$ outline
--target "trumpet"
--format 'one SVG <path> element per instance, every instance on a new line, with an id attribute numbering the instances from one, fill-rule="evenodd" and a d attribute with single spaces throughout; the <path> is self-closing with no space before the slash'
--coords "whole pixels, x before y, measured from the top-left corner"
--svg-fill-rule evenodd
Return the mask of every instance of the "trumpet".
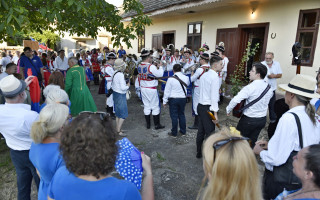
<path id="1" fill-rule="evenodd" d="M 184 72 L 193 71 L 197 70 L 200 66 L 200 64 L 198 63 L 194 63 L 194 64 L 190 66 L 186 69 L 185 68 Z"/>
<path id="2" fill-rule="evenodd" d="M 209 116 L 212 120 L 216 120 L 216 119 L 213 113 L 209 110 L 206 112 L 210 115 Z M 221 129 L 219 124 L 217 122 L 216 125 L 219 129 Z"/>

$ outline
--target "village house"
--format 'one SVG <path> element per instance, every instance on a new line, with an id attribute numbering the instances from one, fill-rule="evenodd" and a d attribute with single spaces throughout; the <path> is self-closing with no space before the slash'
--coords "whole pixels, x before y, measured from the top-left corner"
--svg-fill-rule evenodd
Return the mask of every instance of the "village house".
<path id="1" fill-rule="evenodd" d="M 148 0 L 139 0 L 144 6 L 145 13 L 149 15 L 152 20 L 152 25 L 145 27 L 144 35 L 133 41 L 131 44 L 134 48 L 128 49 L 128 53 L 139 54 L 142 48 L 150 49 L 155 48 L 159 49 L 163 46 L 170 44 L 174 44 L 176 49 L 181 49 L 185 44 L 194 50 L 198 50 L 204 42 L 210 46 L 210 52 L 214 51 L 215 47 L 219 42 L 224 41 L 226 50 L 225 55 L 229 58 L 230 62 L 228 66 L 228 74 L 231 75 L 242 56 L 249 40 L 252 44 L 259 43 L 261 48 L 255 57 L 254 61 L 263 61 L 265 52 L 272 51 L 275 55 L 274 59 L 280 62 L 283 73 L 282 78 L 278 80 L 278 84 L 283 83 L 288 83 L 296 73 L 296 67 L 292 62 L 292 46 L 297 40 L 302 44 L 301 57 L 302 63 L 301 74 L 316 76 L 316 72 L 320 66 L 320 42 L 319 35 L 320 1 L 316 0 L 257 0 L 253 1 L 247 0 L 175 0 L 168 1 Z M 133 13 L 125 13 L 123 16 L 125 21 L 129 21 Z"/>

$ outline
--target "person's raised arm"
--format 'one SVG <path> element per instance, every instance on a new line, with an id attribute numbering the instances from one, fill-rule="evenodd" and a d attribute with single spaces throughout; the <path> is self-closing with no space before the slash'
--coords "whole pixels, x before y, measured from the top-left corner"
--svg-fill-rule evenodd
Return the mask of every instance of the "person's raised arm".
<path id="1" fill-rule="evenodd" d="M 141 152 L 142 162 L 142 166 L 144 170 L 144 176 L 142 186 L 142 200 L 154 200 L 154 195 L 153 178 L 150 157 L 144 154 L 144 152 Z"/>

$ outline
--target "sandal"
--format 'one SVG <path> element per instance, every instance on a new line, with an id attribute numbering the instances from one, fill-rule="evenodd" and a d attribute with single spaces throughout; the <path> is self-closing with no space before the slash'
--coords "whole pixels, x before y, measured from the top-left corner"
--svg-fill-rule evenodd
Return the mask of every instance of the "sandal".
<path id="1" fill-rule="evenodd" d="M 128 136 L 124 133 L 120 131 L 119 133 L 118 131 L 119 136 L 124 137 Z"/>

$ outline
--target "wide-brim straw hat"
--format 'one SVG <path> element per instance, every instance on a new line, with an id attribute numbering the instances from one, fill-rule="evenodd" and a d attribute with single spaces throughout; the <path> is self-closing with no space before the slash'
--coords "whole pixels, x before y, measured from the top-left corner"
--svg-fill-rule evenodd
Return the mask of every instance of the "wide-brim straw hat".
<path id="1" fill-rule="evenodd" d="M 124 60 L 119 58 L 115 60 L 114 66 L 114 70 L 121 71 L 123 71 L 125 69 L 126 65 L 127 64 L 123 61 Z"/>
<path id="2" fill-rule="evenodd" d="M 25 90 L 26 86 L 26 85 L 25 81 L 20 80 L 15 77 L 13 76 L 15 75 L 10 75 L 4 78 L 0 81 L 0 94 L 5 97 L 10 98 L 12 98 L 16 96 Z"/>
<path id="3" fill-rule="evenodd" d="M 316 81 L 315 78 L 310 76 L 298 74 L 288 83 L 290 84 L 280 84 L 279 87 L 280 88 L 286 91 L 302 96 L 310 98 L 320 98 L 320 95 L 315 92 Z"/>

